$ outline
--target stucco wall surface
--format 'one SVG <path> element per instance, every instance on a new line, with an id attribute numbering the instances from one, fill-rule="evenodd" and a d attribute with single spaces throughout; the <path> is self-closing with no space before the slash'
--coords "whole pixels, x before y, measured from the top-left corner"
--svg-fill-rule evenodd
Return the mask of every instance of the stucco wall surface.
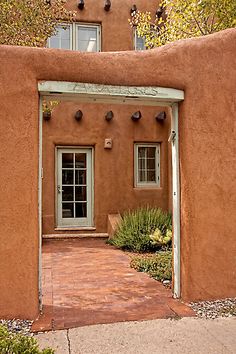
<path id="1" fill-rule="evenodd" d="M 78 102 L 62 102 L 54 109 L 51 120 L 43 122 L 43 234 L 49 234 L 63 232 L 55 230 L 56 222 L 55 193 L 56 189 L 55 182 L 55 148 L 62 146 L 92 146 L 94 151 L 94 225 L 97 232 L 107 232 L 107 220 L 108 214 L 122 213 L 126 210 L 136 208 L 142 205 L 154 205 L 168 211 L 168 157 L 168 136 L 170 129 L 170 119 L 167 108 L 167 119 L 161 123 L 156 122 L 155 116 L 164 108 L 153 107 L 101 104 L 82 104 Z M 134 146 L 136 142 L 143 143 L 160 143 L 160 188 L 146 188 L 134 187 Z M 131 118 L 132 114 L 139 110 L 143 113 L 140 122 L 134 122 Z M 82 110 L 84 116 L 80 122 L 75 120 L 74 116 L 78 108 Z M 113 149 L 104 149 L 105 138 L 112 138 Z M 108 123 L 104 117 L 106 112 L 111 110 L 114 114 L 114 118 Z M 82 233 L 87 232 L 82 229 Z"/>
<path id="2" fill-rule="evenodd" d="M 235 167 L 236 145 L 235 98 L 236 76 L 236 59 L 235 52 L 236 30 L 232 29 L 202 38 L 182 41 L 157 49 L 141 53 L 133 52 L 111 53 L 81 53 L 48 49 L 38 49 L 4 46 L 0 47 L 0 164 L 0 193 L 1 199 L 0 218 L 1 222 L 0 235 L 0 282 L 1 286 L 0 309 L 1 316 L 35 317 L 38 311 L 37 297 L 38 267 L 38 225 L 37 209 L 38 167 L 38 103 L 37 80 L 56 80 L 86 82 L 119 85 L 151 85 L 176 88 L 185 90 L 185 101 L 180 106 L 180 167 L 181 189 L 181 272 L 182 296 L 184 300 L 211 299 L 236 295 L 236 244 L 235 240 L 236 220 L 236 171 Z"/>
<path id="3" fill-rule="evenodd" d="M 76 13 L 76 17 L 75 21 L 79 23 L 88 23 L 101 24 L 101 51 L 122 51 L 134 49 L 134 40 L 132 31 L 128 22 L 128 18 L 130 17 L 130 10 L 134 3 L 135 3 L 139 11 L 149 11 L 154 16 L 160 2 L 160 0 L 138 0 L 135 1 L 131 0 L 112 0 L 112 4 L 109 12 L 104 11 L 104 0 L 86 0 L 84 9 L 82 11 L 78 9 L 78 1 L 72 0 L 67 0 L 66 7 Z"/>

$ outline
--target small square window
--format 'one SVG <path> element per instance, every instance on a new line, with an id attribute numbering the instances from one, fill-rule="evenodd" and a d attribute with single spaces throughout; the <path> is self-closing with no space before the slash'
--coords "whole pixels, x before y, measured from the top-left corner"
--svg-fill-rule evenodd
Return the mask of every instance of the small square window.
<path id="1" fill-rule="evenodd" d="M 135 187 L 160 187 L 160 144 L 145 144 L 135 144 L 134 150 L 135 168 L 134 174 L 135 178 Z"/>

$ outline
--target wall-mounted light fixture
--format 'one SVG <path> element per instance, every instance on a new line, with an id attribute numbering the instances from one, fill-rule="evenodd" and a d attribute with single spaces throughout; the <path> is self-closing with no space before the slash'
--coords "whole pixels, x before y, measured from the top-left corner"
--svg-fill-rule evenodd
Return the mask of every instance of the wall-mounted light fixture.
<path id="1" fill-rule="evenodd" d="M 108 12 L 110 10 L 111 6 L 111 1 L 109 0 L 105 0 L 104 10 Z"/>
<path id="2" fill-rule="evenodd" d="M 84 0 L 79 0 L 78 7 L 81 11 L 82 10 L 84 9 Z"/>
<path id="3" fill-rule="evenodd" d="M 133 114 L 131 117 L 131 118 L 133 121 L 137 121 L 142 118 L 142 115 L 140 111 L 138 111 L 134 113 Z"/>
<path id="4" fill-rule="evenodd" d="M 158 113 L 155 117 L 158 122 L 164 122 L 164 121 L 166 118 L 166 113 L 167 112 L 163 111 L 159 113 Z"/>
<path id="5" fill-rule="evenodd" d="M 75 114 L 74 118 L 78 121 L 80 121 L 81 120 L 83 116 L 83 112 L 80 110 L 78 110 Z"/>
<path id="6" fill-rule="evenodd" d="M 106 113 L 105 118 L 108 122 L 109 121 L 113 119 L 114 115 L 113 111 L 110 111 Z"/>
<path id="7" fill-rule="evenodd" d="M 137 6 L 135 4 L 131 7 L 130 11 L 130 15 L 133 16 L 136 14 L 137 10 Z"/>

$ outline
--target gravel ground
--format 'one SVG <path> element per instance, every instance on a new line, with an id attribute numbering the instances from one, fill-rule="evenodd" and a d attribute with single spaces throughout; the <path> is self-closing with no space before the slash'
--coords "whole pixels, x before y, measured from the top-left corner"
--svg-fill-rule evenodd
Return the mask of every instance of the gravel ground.
<path id="1" fill-rule="evenodd" d="M 8 329 L 10 331 L 16 333 L 20 333 L 26 335 L 32 335 L 30 332 L 33 321 L 28 320 L 24 320 L 14 319 L 12 320 L 0 320 L 0 324 L 3 325 L 5 325 Z"/>
<path id="2" fill-rule="evenodd" d="M 227 299 L 211 301 L 204 301 L 200 302 L 190 303 L 191 308 L 196 312 L 197 317 L 209 319 L 214 319 L 220 317 L 229 317 L 236 316 L 236 298 L 227 298 Z"/>

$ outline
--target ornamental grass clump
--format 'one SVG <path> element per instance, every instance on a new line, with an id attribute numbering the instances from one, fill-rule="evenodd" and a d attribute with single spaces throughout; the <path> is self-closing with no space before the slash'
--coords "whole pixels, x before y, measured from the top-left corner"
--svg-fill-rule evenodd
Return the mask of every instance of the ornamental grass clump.
<path id="1" fill-rule="evenodd" d="M 135 252 L 148 252 L 170 247 L 171 243 L 172 229 L 172 221 L 171 214 L 163 211 L 159 208 L 144 207 L 133 211 L 129 211 L 124 214 L 113 238 L 109 242 L 113 245 L 119 248 Z"/>
<path id="2" fill-rule="evenodd" d="M 37 342 L 35 338 L 27 336 L 20 334 L 16 334 L 9 331 L 8 330 L 5 326 L 0 325 L 0 353 L 3 354 L 53 354 L 56 352 L 50 348 L 46 349 L 40 350 Z"/>

